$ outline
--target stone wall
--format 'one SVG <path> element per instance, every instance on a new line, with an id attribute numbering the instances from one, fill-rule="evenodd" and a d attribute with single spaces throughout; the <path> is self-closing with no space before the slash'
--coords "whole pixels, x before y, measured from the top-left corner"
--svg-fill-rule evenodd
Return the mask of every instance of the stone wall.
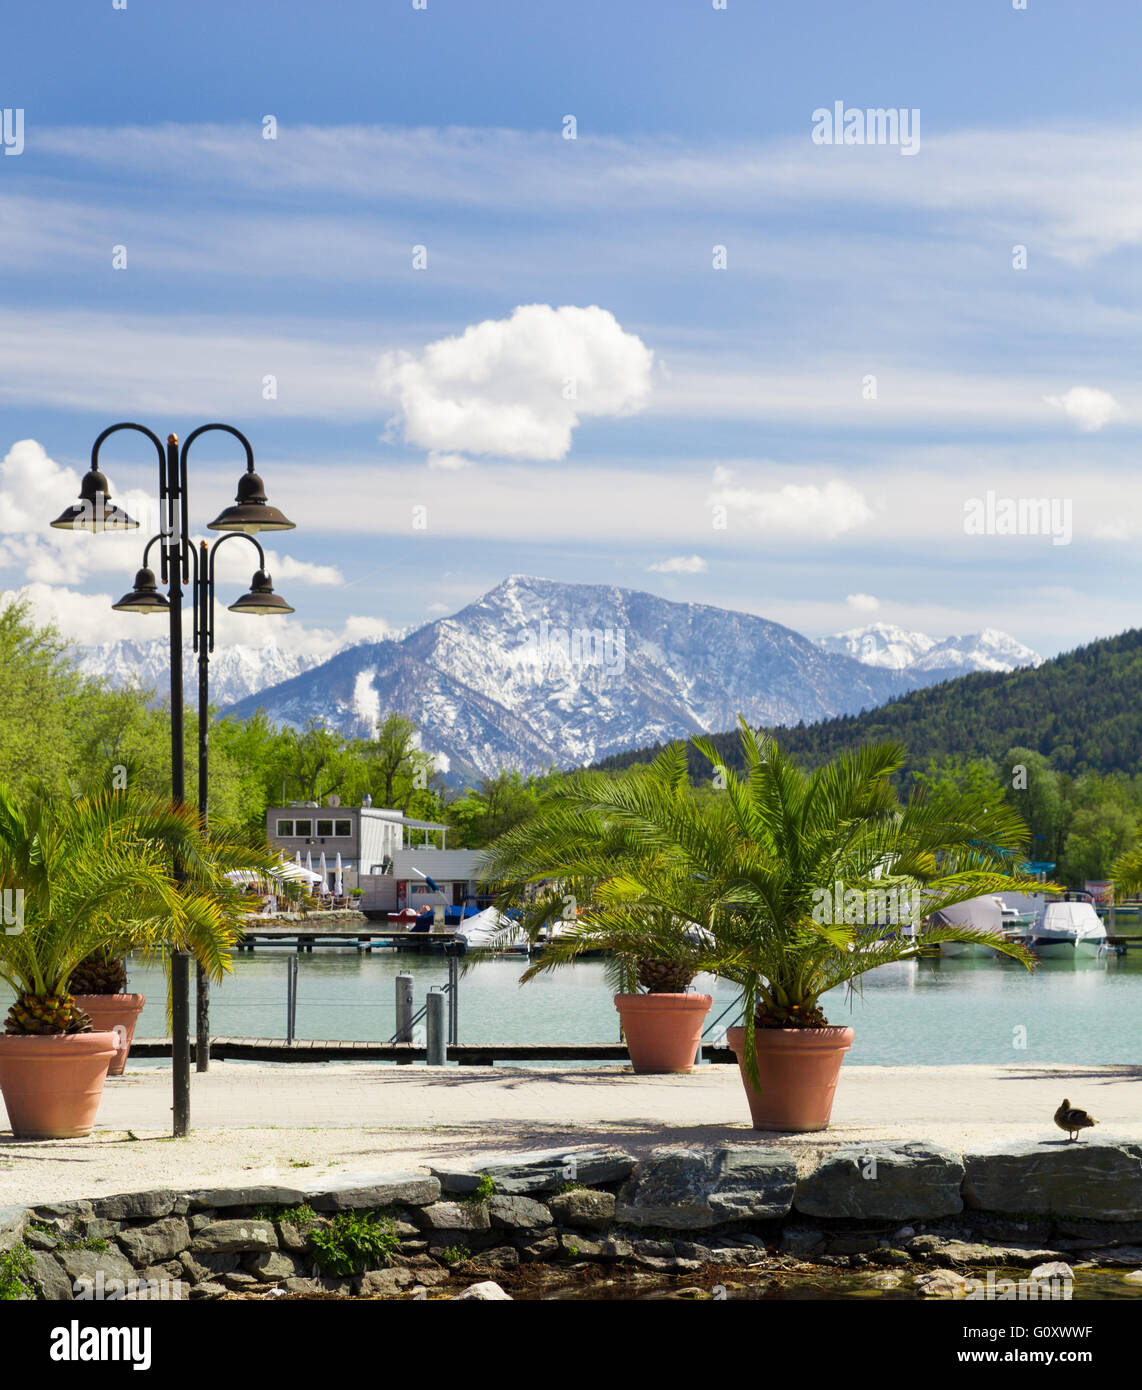
<path id="1" fill-rule="evenodd" d="M 802 1173 L 789 1152 L 755 1143 L 712 1149 L 663 1146 L 641 1160 L 610 1148 L 483 1156 L 418 1172 L 344 1176 L 294 1187 L 273 1185 L 133 1193 L 0 1211 L 0 1252 L 16 1252 L 37 1297 L 49 1299 L 122 1298 L 219 1298 L 231 1293 L 405 1295 L 539 1263 L 617 1262 L 660 1274 L 691 1274 L 707 1266 L 748 1267 L 773 1250 L 826 1264 L 1035 1265 L 1071 1252 L 1142 1266 L 1142 1145 L 1128 1142 L 1053 1142 L 962 1155 L 924 1142 L 836 1148 Z M 321 1273 L 312 1237 L 348 1212 L 382 1217 L 397 1243 L 391 1257 L 349 1274 Z"/>

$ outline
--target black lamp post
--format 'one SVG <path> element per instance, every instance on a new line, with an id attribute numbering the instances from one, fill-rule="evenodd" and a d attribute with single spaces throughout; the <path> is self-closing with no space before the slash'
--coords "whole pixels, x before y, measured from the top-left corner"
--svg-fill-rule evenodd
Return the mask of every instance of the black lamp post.
<path id="1" fill-rule="evenodd" d="M 112 606 L 117 610 L 145 615 L 169 614 L 172 792 L 175 803 L 185 802 L 182 613 L 183 585 L 193 582 L 194 603 L 193 638 L 199 661 L 199 809 L 205 829 L 207 813 L 208 709 L 208 661 L 213 645 L 214 559 L 218 546 L 232 534 L 245 534 L 258 551 L 260 565 L 249 592 L 230 606 L 231 611 L 258 614 L 288 613 L 295 610 L 273 593 L 261 545 L 251 537 L 260 530 L 294 530 L 294 524 L 268 502 L 261 479 L 254 470 L 253 449 L 244 435 L 232 426 L 212 422 L 193 430 L 180 447 L 176 434 L 168 435 L 165 448 L 157 435 L 143 425 L 124 422 L 105 429 L 93 444 L 90 469 L 82 481 L 80 500 L 50 524 L 59 529 L 100 531 L 137 529 L 139 524 L 111 503 L 109 483 L 98 467 L 100 447 L 109 436 L 121 430 L 137 431 L 153 441 L 159 457 L 161 531 L 148 542 L 132 591 Z M 224 431 L 236 437 L 245 449 L 247 467 L 239 482 L 235 503 L 209 524 L 211 529 L 225 532 L 208 552 L 204 541 L 201 555 L 190 542 L 187 512 L 187 455 L 192 442 L 208 431 Z M 189 955 L 180 951 L 173 954 L 171 967 L 172 1019 L 173 1128 L 175 1137 L 188 1133 L 190 1104 Z M 197 1049 L 199 1070 L 207 1069 L 209 1045 L 207 983 L 199 970 L 199 1023 Z M 154 542 L 160 542 L 161 579 L 168 587 L 169 598 L 162 595 L 146 560 Z M 175 864 L 176 879 L 182 876 L 179 864 Z"/>

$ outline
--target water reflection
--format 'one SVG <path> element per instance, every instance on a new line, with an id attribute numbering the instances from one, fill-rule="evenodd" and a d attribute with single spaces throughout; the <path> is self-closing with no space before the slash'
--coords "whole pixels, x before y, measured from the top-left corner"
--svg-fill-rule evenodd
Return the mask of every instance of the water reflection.
<path id="1" fill-rule="evenodd" d="M 868 973 L 854 990 L 834 989 L 823 1000 L 829 1021 L 854 1025 L 857 1034 L 848 1062 L 875 1065 L 973 1063 L 1006 1064 L 1079 1063 L 1138 1063 L 1137 1019 L 1142 1011 L 1142 954 L 1081 958 L 1072 953 L 1045 959 L 1032 974 L 1012 961 L 936 958 L 890 964 Z M 468 1042 L 617 1042 L 618 1020 L 600 961 L 584 962 L 519 987 L 524 960 L 506 958 L 482 963 L 460 984 L 460 1040 Z M 299 958 L 298 1038 L 384 1040 L 395 1031 L 394 975 L 411 973 L 418 1009 L 429 987 L 446 982 L 446 960 L 379 950 L 369 957 L 344 948 L 318 949 Z M 285 1037 L 287 948 L 261 948 L 237 959 L 235 973 L 212 993 L 212 1030 L 217 1036 Z M 164 1036 L 164 984 L 160 972 L 134 963 L 130 971 L 131 987 L 149 996 L 137 1036 Z M 711 1021 L 736 997 L 736 987 L 704 976 L 697 984 L 715 997 Z"/>

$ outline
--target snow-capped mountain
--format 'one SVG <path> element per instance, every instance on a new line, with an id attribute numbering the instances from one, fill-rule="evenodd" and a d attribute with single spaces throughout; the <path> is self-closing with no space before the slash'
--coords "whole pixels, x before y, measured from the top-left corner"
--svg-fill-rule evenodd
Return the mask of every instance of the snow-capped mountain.
<path id="1" fill-rule="evenodd" d="M 989 628 L 979 633 L 960 637 L 951 637 L 938 642 L 908 669 L 914 672 L 941 670 L 955 670 L 958 674 L 973 671 L 1010 671 L 1020 667 L 1038 667 L 1045 658 L 1005 633 Z"/>
<path id="2" fill-rule="evenodd" d="M 502 765 L 529 772 L 580 765 L 612 753 L 692 734 L 732 728 L 739 712 L 756 725 L 794 724 L 873 707 L 918 683 L 902 672 L 875 669 L 760 617 L 603 585 L 571 584 L 514 576 L 456 614 L 424 625 L 403 638 L 355 646 L 314 668 L 235 704 L 233 712 L 243 717 L 262 707 L 275 722 L 302 726 L 315 717 L 348 733 L 368 733 L 379 716 L 396 709 L 417 722 L 424 747 L 455 775 L 494 774 Z"/>
<path id="3" fill-rule="evenodd" d="M 260 690 L 287 680 L 320 664 L 326 658 L 286 652 L 274 646 L 219 645 L 210 657 L 210 698 L 213 705 L 224 707 Z M 169 681 L 168 642 L 163 623 L 163 637 L 145 641 L 127 639 L 88 648 L 76 664 L 84 676 L 105 680 L 113 687 L 152 688 L 160 698 L 166 693 Z M 189 646 L 184 651 L 184 679 L 188 693 L 196 689 L 197 658 Z"/>
<path id="4" fill-rule="evenodd" d="M 1020 667 L 1040 665 L 1044 658 L 1007 634 L 988 628 L 979 633 L 938 639 L 885 623 L 875 623 L 820 639 L 819 645 L 826 651 L 849 656 L 866 665 L 911 674 L 922 684 L 976 671 L 1010 671 Z"/>

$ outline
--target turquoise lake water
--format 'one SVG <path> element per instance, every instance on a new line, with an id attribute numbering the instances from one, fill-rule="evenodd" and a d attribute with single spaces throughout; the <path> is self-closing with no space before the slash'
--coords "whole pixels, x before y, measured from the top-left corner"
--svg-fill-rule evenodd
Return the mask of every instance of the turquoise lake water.
<path id="1" fill-rule="evenodd" d="M 889 965 L 865 976 L 862 996 L 835 990 L 824 1002 L 830 1023 L 853 1025 L 857 1036 L 848 1060 L 853 1064 L 1059 1063 L 1136 1064 L 1142 1056 L 1142 951 L 1099 959 L 1073 956 L 1044 961 L 1032 975 L 1011 961 L 938 959 Z M 517 981 L 525 963 L 515 957 L 482 962 L 460 982 L 459 1037 L 460 1042 L 618 1042 L 618 1021 L 600 962 L 588 961 L 520 987 Z M 317 949 L 300 957 L 296 1037 L 314 1039 L 385 1040 L 395 1032 L 393 976 L 402 971 L 414 977 L 414 1006 L 421 1008 L 427 988 L 447 982 L 445 958 L 376 951 L 369 957 L 343 948 Z M 261 948 L 237 959 L 234 974 L 212 992 L 211 1032 L 218 1036 L 285 1037 L 288 948 Z M 162 973 L 136 965 L 131 969 L 131 988 L 149 996 L 137 1036 L 164 1036 Z M 735 988 L 703 977 L 696 983 L 716 997 L 710 1023 L 736 996 Z M 732 1011 L 710 1036 L 736 1021 Z"/>

